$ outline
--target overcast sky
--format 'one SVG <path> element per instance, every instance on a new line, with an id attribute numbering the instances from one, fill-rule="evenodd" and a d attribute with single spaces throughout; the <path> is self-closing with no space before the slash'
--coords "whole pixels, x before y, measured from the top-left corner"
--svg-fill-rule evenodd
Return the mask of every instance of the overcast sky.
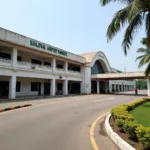
<path id="1" fill-rule="evenodd" d="M 116 68 L 123 71 L 126 66 L 126 71 L 138 71 L 138 63 L 134 61 L 139 54 L 136 53 L 137 48 L 141 47 L 140 41 L 145 35 L 143 27 L 140 31 L 135 38 L 133 45 L 128 53 L 128 56 L 124 56 L 124 54 L 121 47 L 121 43 L 123 38 L 123 34 L 124 30 L 120 33 L 109 43 L 107 43 L 106 34 L 107 28 L 112 19 L 115 12 L 125 6 L 114 3 L 109 5 L 105 7 L 101 7 L 99 0 L 12 0 L 14 1 L 6 0 L 0 0 L 1 4 L 0 15 L 1 24 L 0 26 L 7 29 L 47 43 L 48 44 L 52 45 L 77 54 L 90 52 L 95 51 L 103 51 L 107 57 L 112 67 Z M 143 68 L 139 70 L 145 70 Z"/>

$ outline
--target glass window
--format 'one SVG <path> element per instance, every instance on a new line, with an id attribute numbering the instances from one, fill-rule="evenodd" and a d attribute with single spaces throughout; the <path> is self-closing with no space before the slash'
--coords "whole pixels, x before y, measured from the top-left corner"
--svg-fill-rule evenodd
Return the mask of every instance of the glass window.
<path id="1" fill-rule="evenodd" d="M 49 62 L 44 62 L 44 65 L 47 66 L 51 67 L 51 63 Z"/>
<path id="2" fill-rule="evenodd" d="M 96 61 L 92 68 L 91 72 L 93 73 L 91 74 L 100 74 L 105 73 L 103 68 L 100 62 L 98 61 Z"/>
<path id="3" fill-rule="evenodd" d="M 11 59 L 11 55 L 9 54 L 0 52 L 0 58 Z"/>

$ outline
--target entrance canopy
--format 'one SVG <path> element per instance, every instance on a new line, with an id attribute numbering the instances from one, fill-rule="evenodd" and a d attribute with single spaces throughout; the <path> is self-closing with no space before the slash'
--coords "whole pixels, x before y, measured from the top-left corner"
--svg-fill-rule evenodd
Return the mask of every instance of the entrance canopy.
<path id="1" fill-rule="evenodd" d="M 122 73 L 111 73 L 99 74 L 95 74 L 91 76 L 92 79 L 96 79 L 111 80 L 115 80 L 130 79 L 142 79 L 146 78 L 144 72 L 124 72 Z"/>

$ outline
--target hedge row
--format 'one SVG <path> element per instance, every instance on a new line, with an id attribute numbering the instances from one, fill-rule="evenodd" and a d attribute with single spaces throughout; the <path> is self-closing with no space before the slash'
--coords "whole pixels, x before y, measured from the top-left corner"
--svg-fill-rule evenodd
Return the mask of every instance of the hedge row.
<path id="1" fill-rule="evenodd" d="M 150 127 L 144 127 L 136 122 L 131 114 L 129 114 L 129 111 L 133 110 L 133 109 L 142 104 L 150 100 L 148 99 L 143 99 L 131 103 L 127 105 L 123 105 L 116 107 L 111 110 L 111 113 L 116 122 L 118 126 L 121 130 L 122 131 L 126 133 L 132 138 L 137 139 L 141 145 L 145 148 L 150 147 Z"/>

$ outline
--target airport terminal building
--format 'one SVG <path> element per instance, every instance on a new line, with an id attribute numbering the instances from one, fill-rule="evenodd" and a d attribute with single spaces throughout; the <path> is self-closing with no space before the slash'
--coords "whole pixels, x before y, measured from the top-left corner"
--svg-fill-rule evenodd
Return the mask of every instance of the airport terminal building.
<path id="1" fill-rule="evenodd" d="M 119 71 L 111 67 L 108 60 L 103 52 L 101 51 L 78 55 L 50 45 L 28 37 L 0 28 L 0 98 L 5 98 L 14 99 L 18 97 L 35 96 L 48 96 L 63 95 L 74 94 L 107 93 L 118 91 L 123 91 L 132 90 L 135 86 L 135 80 L 107 80 L 95 79 L 93 75 L 99 74 L 110 73 Z"/>

